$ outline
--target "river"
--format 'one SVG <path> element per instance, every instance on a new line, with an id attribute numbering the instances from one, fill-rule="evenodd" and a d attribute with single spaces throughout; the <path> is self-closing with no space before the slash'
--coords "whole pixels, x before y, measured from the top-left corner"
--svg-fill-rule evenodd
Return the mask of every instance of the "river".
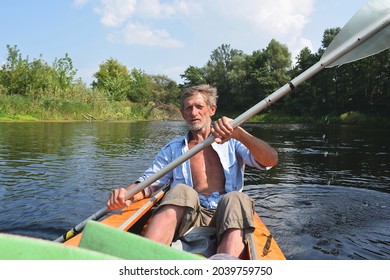
<path id="1" fill-rule="evenodd" d="M 288 259 L 307 260 L 390 259 L 390 131 L 385 128 L 355 126 L 247 123 L 243 126 L 253 134 L 270 143 L 279 152 L 279 165 L 268 171 L 259 171 L 247 168 L 245 191 L 255 200 L 256 210 L 270 230 Z M 0 122 L 0 232 L 17 234 L 53 240 L 103 207 L 110 191 L 114 188 L 127 186 L 144 171 L 160 148 L 170 140 L 186 132 L 186 125 L 181 122 Z"/>

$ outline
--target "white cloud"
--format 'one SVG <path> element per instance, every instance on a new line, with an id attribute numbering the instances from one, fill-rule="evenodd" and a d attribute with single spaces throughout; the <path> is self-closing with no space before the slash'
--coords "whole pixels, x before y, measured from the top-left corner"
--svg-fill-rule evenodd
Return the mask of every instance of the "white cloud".
<path id="1" fill-rule="evenodd" d="M 314 9 L 314 0 L 248 0 L 244 1 L 234 0 L 229 0 L 207 1 L 203 0 L 204 10 L 206 14 L 209 9 L 213 14 L 209 13 L 201 20 L 207 20 L 209 23 L 216 22 L 223 31 L 224 25 L 228 25 L 233 30 L 225 30 L 228 32 L 245 35 L 252 34 L 249 36 L 253 39 L 258 38 L 264 38 L 268 41 L 273 38 L 278 40 L 285 44 L 290 45 L 299 41 L 303 30 L 308 23 L 311 15 Z M 209 6 L 214 4 L 214 8 Z"/>
<path id="2" fill-rule="evenodd" d="M 184 46 L 184 43 L 178 40 L 171 38 L 170 34 L 164 29 L 153 29 L 145 25 L 139 24 L 135 24 L 130 22 L 124 28 L 119 31 L 110 33 L 109 36 L 110 41 L 117 42 L 123 42 L 129 45 L 135 45 L 156 46 L 168 48 L 179 48 Z"/>
<path id="3" fill-rule="evenodd" d="M 166 29 L 152 26 L 159 26 L 163 20 L 175 15 L 178 11 L 182 11 L 186 7 L 181 4 L 174 2 L 171 3 L 167 2 L 162 3 L 158 0 L 99 0 L 99 3 L 95 6 L 94 11 L 101 16 L 101 23 L 106 26 L 114 29 L 107 35 L 109 41 L 116 42 L 123 42 L 129 45 L 139 45 L 156 46 L 172 48 L 182 47 L 184 44 L 179 40 L 171 37 L 170 32 Z"/>
<path id="4" fill-rule="evenodd" d="M 162 19 L 167 18 L 176 14 L 178 9 L 178 8 L 175 3 L 171 4 L 165 2 L 160 4 L 160 0 L 141 0 L 138 2 L 137 9 L 137 14 L 138 14 L 143 17 L 147 18 Z"/>
<path id="5" fill-rule="evenodd" d="M 262 1 L 253 1 L 242 17 L 247 17 L 249 21 L 253 23 L 256 28 L 271 34 L 276 34 L 285 35 L 291 33 L 299 32 L 306 24 L 309 16 L 313 10 L 314 0 L 298 0 L 293 1 L 285 0 L 264 0 Z"/>
<path id="6" fill-rule="evenodd" d="M 100 0 L 101 6 L 94 8 L 94 11 L 102 16 L 101 19 L 101 23 L 106 26 L 111 27 L 118 27 L 131 18 L 135 11 L 137 0 Z"/>
<path id="7" fill-rule="evenodd" d="M 142 45 L 172 48 L 184 47 L 185 37 L 214 45 L 216 47 L 221 43 L 227 43 L 239 48 L 244 45 L 265 47 L 264 42 L 268 43 L 271 39 L 275 39 L 292 48 L 302 47 L 302 41 L 311 46 L 310 41 L 302 37 L 302 31 L 308 23 L 314 8 L 314 0 L 212 0 L 94 0 L 95 6 L 94 11 L 100 15 L 102 25 L 112 28 L 108 37 L 113 41 L 126 43 L 128 45 Z M 92 0 L 74 0 L 74 3 L 81 4 Z"/>
<path id="8" fill-rule="evenodd" d="M 271 39 L 275 39 L 282 43 L 287 45 L 292 55 L 294 61 L 297 54 L 306 46 L 312 49 L 312 42 L 303 36 L 304 29 L 310 21 L 310 17 L 314 11 L 314 4 L 315 0 L 296 0 L 292 1 L 288 0 L 249 0 L 245 1 L 245 5 L 235 0 L 229 0 L 232 10 L 238 10 L 239 12 L 233 13 L 229 16 L 238 24 L 238 30 L 244 30 L 252 36 L 252 39 L 244 38 L 246 44 L 250 44 L 250 40 L 256 41 L 264 47 Z M 243 8 L 239 9 L 240 4 Z"/>

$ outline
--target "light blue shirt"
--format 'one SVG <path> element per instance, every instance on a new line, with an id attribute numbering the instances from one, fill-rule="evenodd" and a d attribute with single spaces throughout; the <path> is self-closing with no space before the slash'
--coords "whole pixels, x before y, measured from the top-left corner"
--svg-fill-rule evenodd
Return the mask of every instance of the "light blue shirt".
<path id="1" fill-rule="evenodd" d="M 265 167 L 256 162 L 254 158 L 247 148 L 240 142 L 233 138 L 222 144 L 212 143 L 211 147 L 215 150 L 219 157 L 224 171 L 225 179 L 225 193 L 233 191 L 242 191 L 244 184 L 244 177 L 245 165 L 261 169 L 268 169 L 271 167 Z M 177 158 L 188 151 L 189 132 L 183 137 L 178 138 L 170 142 L 164 147 L 159 152 L 150 166 L 137 181 L 142 182 L 151 175 L 158 171 Z M 169 172 L 149 186 L 145 190 L 146 195 L 149 195 L 169 182 L 171 188 L 180 183 L 193 187 L 192 177 L 190 167 L 190 159 L 180 165 Z M 199 193 L 200 204 L 208 209 L 215 209 L 219 200 L 224 194 L 213 193 L 208 199 Z"/>

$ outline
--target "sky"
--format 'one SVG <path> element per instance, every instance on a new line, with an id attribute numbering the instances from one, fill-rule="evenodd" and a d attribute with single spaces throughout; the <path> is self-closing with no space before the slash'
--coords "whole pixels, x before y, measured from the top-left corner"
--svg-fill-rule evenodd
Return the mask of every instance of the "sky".
<path id="1" fill-rule="evenodd" d="M 40 57 L 51 65 L 55 59 L 63 58 L 67 54 L 71 59 L 79 77 L 89 86 L 93 79 L 93 74 L 99 70 L 99 65 L 111 58 L 116 59 L 130 70 L 135 68 L 153 75 L 165 75 L 179 83 L 183 83 L 180 76 L 190 66 L 202 67 L 207 63 L 213 50 L 224 44 L 249 54 L 257 50 L 264 50 L 273 38 L 288 47 L 293 59 L 306 46 L 316 53 L 320 47 L 324 31 L 329 28 L 343 27 L 356 12 L 367 3 L 367 0 L 0 0 L 0 65 L 4 63 L 8 54 L 6 45 L 17 46 L 23 58 L 27 58 L 31 61 Z"/>

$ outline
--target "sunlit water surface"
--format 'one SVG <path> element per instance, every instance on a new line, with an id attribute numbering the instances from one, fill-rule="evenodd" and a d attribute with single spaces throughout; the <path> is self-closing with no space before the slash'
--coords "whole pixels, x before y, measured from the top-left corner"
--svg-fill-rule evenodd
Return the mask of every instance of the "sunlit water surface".
<path id="1" fill-rule="evenodd" d="M 270 143 L 279 153 L 279 165 L 268 171 L 259 171 L 247 168 L 245 191 L 254 199 L 257 212 L 269 228 L 288 259 L 390 259 L 390 137 L 388 129 L 363 127 L 254 124 L 244 124 L 247 130 Z M 169 140 L 185 133 L 187 127 L 181 122 L 96 123 L 52 122 L 14 123 L 0 122 L 0 232 L 19 234 L 53 240 L 104 206 L 110 190 L 128 185 L 144 171 L 160 148 Z"/>

